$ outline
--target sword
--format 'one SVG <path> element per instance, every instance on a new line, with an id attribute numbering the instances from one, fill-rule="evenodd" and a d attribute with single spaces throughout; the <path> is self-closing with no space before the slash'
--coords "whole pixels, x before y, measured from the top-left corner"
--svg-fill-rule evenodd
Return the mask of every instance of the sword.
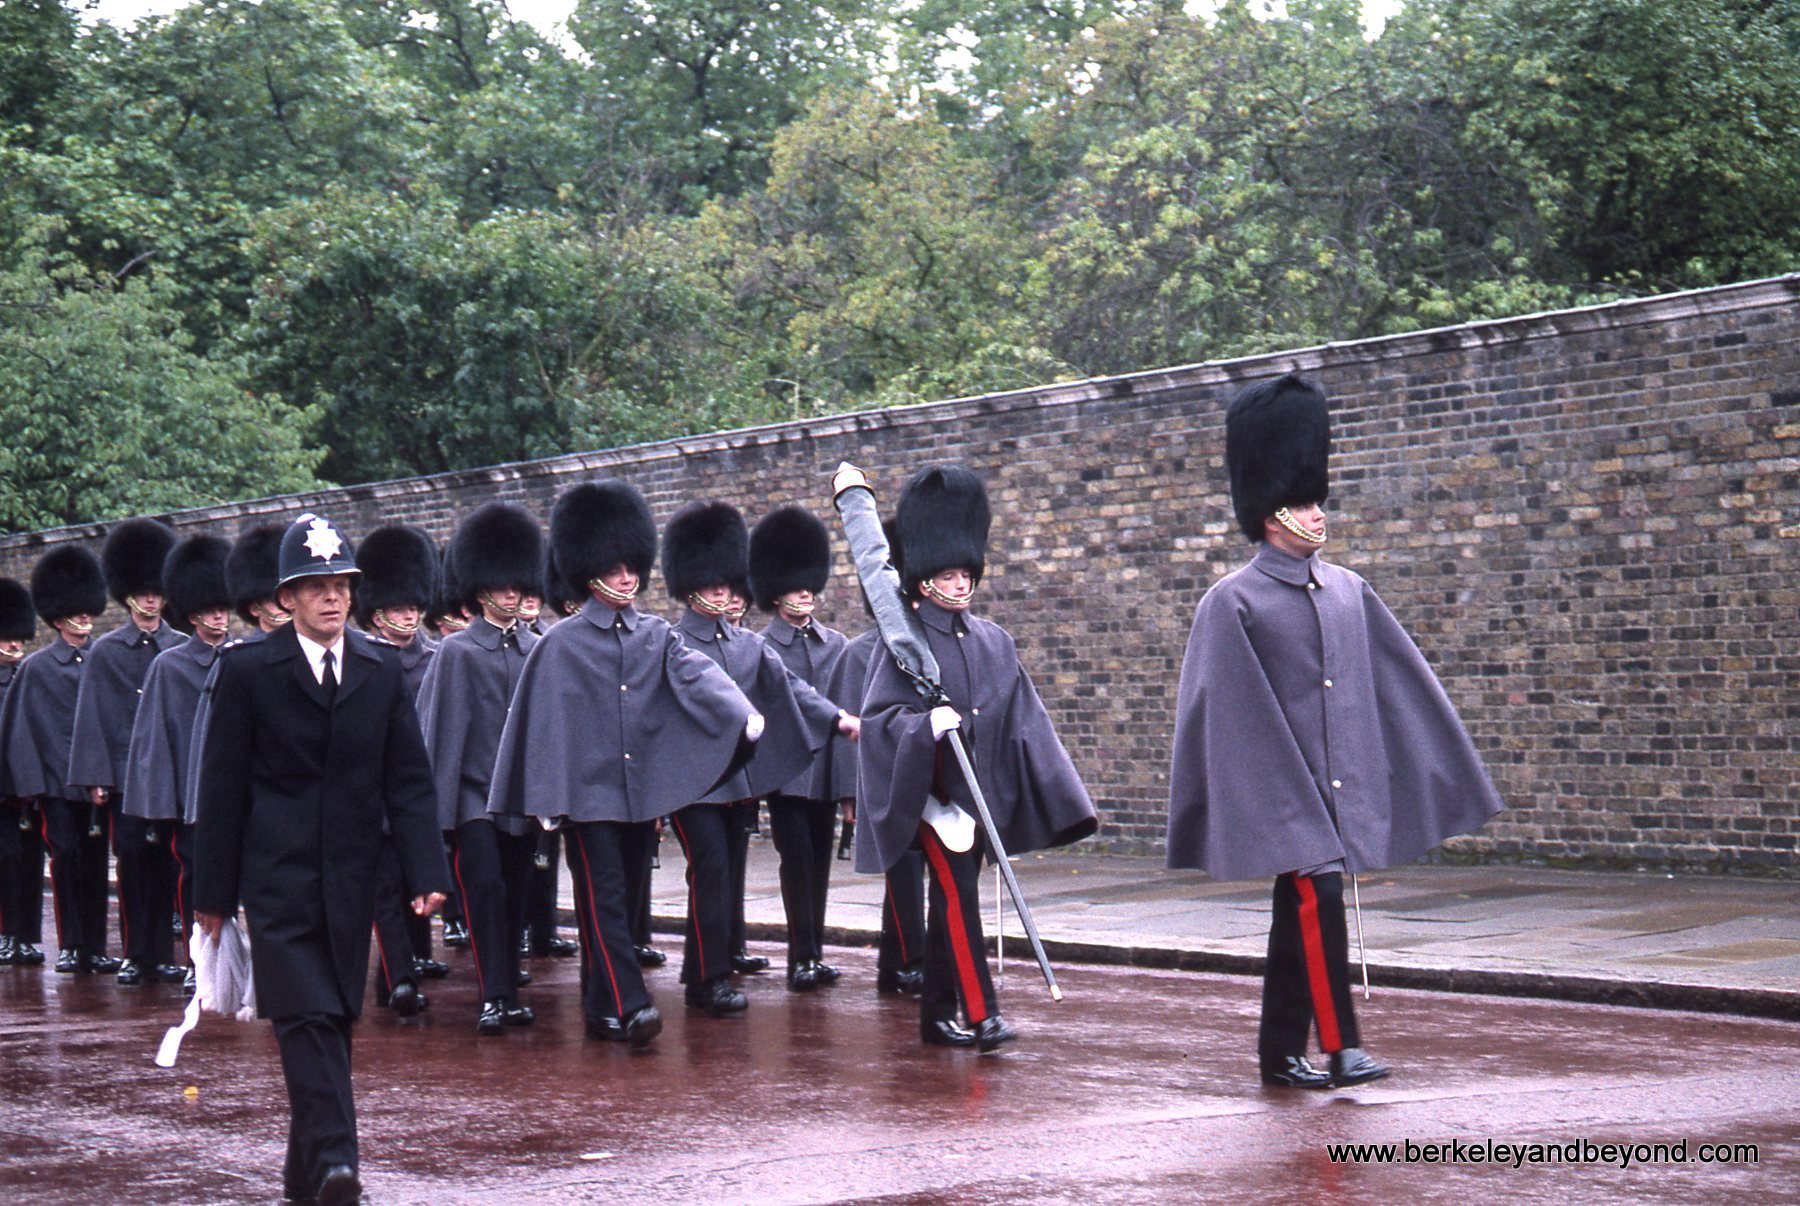
<path id="1" fill-rule="evenodd" d="M 834 504 L 840 516 L 862 586 L 884 645 L 898 666 L 911 681 L 928 708 L 950 703 L 942 688 L 938 668 L 918 618 L 906 604 L 866 476 L 854 466 L 844 461 L 833 476 Z M 952 730 L 944 736 L 964 777 L 1000 873 L 1007 888 L 1053 1000 L 1061 1001 L 1062 995 L 988 805 L 978 783 L 961 732 Z"/>
<path id="2" fill-rule="evenodd" d="M 1360 907 L 1360 897 L 1357 876 L 1352 872 L 1351 877 L 1353 897 L 1353 909 L 1355 914 L 1360 962 L 1365 1000 L 1370 999 L 1370 987 L 1363 933 L 1363 925 Z"/>

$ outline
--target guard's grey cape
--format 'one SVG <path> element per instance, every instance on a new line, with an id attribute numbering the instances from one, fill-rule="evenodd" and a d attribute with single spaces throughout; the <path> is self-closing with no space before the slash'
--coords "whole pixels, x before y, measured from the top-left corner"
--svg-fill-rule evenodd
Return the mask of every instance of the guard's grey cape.
<path id="1" fill-rule="evenodd" d="M 126 814 L 150 820 L 176 820 L 193 823 L 194 801 L 190 788 L 193 762 L 198 746 L 194 739 L 203 688 L 219 653 L 216 647 L 192 635 L 184 643 L 159 655 L 150 667 L 131 732 L 121 807 Z"/>
<path id="2" fill-rule="evenodd" d="M 714 661 L 687 645 L 667 622 L 629 607 L 619 611 L 590 598 L 578 614 L 554 625 L 534 646 L 525 664 L 502 735 L 489 797 L 490 813 L 582 822 L 639 822 L 653 820 L 700 799 L 739 765 L 745 725 L 754 708 Z"/>
<path id="3" fill-rule="evenodd" d="M 861 715 L 863 694 L 871 659 L 881 654 L 883 648 L 878 630 L 870 629 L 849 640 L 832 667 L 824 691 L 827 696 L 854 714 Z M 830 752 L 828 795 L 820 798 L 835 801 L 856 797 L 857 792 L 857 746 L 848 737 L 835 733 Z"/>
<path id="4" fill-rule="evenodd" d="M 860 698 L 861 680 L 844 699 L 833 688 L 837 666 L 849 644 L 844 634 L 815 621 L 802 629 L 776 616 L 761 630 L 763 639 L 795 678 L 809 685 L 836 708 L 856 715 Z M 829 739 L 807 767 L 776 790 L 780 794 L 821 801 L 837 800 L 831 793 L 839 747 L 849 741 L 835 732 L 835 722 Z M 852 743 L 850 759 L 853 774 L 854 752 Z"/>
<path id="5" fill-rule="evenodd" d="M 138 704 L 153 661 L 163 652 L 181 645 L 187 638 L 165 622 L 147 634 L 128 618 L 122 626 L 90 642 L 88 649 L 88 669 L 81 681 L 72 731 L 67 782 L 73 786 L 123 789 L 131 733 Z"/>
<path id="6" fill-rule="evenodd" d="M 420 630 L 406 646 L 388 642 L 399 657 L 408 687 L 417 702 L 432 661 L 441 643 Z"/>
<path id="7" fill-rule="evenodd" d="M 707 618 L 687 607 L 675 628 L 683 640 L 718 664 L 765 719 L 765 728 L 749 761 L 693 803 L 730 803 L 772 794 L 807 770 L 834 730 L 839 709 L 802 680 L 795 677 L 769 643 L 757 633 L 717 618 Z"/>
<path id="8" fill-rule="evenodd" d="M 0 796 L 85 800 L 85 793 L 66 780 L 77 697 L 88 659 L 87 650 L 74 648 L 59 636 L 23 659 L 0 709 Z"/>
<path id="9" fill-rule="evenodd" d="M 440 827 L 447 832 L 473 820 L 488 820 L 489 790 L 502 733 L 513 694 L 530 650 L 541 639 L 522 625 L 515 625 L 516 647 L 505 647 L 505 632 L 479 616 L 467 628 L 442 640 L 433 656 L 417 701 L 420 721 L 432 767 Z M 521 832 L 523 817 L 505 818 L 510 828 Z"/>
<path id="10" fill-rule="evenodd" d="M 1362 577 L 1316 557 L 1296 558 L 1265 544 L 1252 561 L 1213 585 L 1199 603 L 1182 667 L 1174 737 L 1167 857 L 1170 868 L 1201 868 L 1220 880 L 1266 877 L 1341 861 L 1353 872 L 1413 861 L 1447 837 L 1472 831 L 1504 806 L 1447 697 L 1427 662 Z"/>
<path id="11" fill-rule="evenodd" d="M 997 624 L 965 613 L 951 613 L 927 599 L 917 605 L 929 646 L 939 666 L 941 683 L 962 720 L 979 783 L 1009 855 L 1067 844 L 1093 834 L 1098 825 L 1094 806 L 1018 656 L 1013 638 Z M 914 844 L 928 791 L 939 776 L 951 799 L 975 813 L 951 752 L 939 753 L 923 701 L 891 657 L 879 654 L 871 660 L 863 697 L 859 743 L 855 865 L 858 872 L 882 873 Z"/>

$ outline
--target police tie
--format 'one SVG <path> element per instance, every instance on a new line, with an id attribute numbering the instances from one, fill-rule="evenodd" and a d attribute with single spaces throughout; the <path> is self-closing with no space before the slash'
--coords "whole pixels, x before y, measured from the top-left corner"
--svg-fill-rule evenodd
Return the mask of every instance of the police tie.
<path id="1" fill-rule="evenodd" d="M 326 702 L 328 708 L 334 704 L 338 686 L 338 680 L 335 670 L 335 653 L 329 649 L 324 652 L 322 664 L 322 684 L 325 688 Z"/>

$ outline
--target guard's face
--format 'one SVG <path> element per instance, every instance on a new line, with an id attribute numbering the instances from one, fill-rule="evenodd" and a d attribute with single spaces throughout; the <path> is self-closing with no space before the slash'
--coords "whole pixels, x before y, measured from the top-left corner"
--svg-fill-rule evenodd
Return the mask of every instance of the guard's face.
<path id="1" fill-rule="evenodd" d="M 78 646 L 84 644 L 88 639 L 94 623 L 92 614 L 83 612 L 52 621 L 51 625 L 67 643 Z"/>
<path id="2" fill-rule="evenodd" d="M 343 631 L 351 602 L 351 578 L 347 575 L 318 575 L 306 577 L 279 589 L 278 602 L 290 613 L 298 631 L 317 643 L 327 645 L 336 641 Z"/>
<path id="3" fill-rule="evenodd" d="M 489 622 L 501 627 L 511 623 L 518 617 L 524 592 L 515 585 L 484 592 L 480 598 L 484 616 Z"/>
<path id="4" fill-rule="evenodd" d="M 196 635 L 212 644 L 221 641 L 228 634 L 230 622 L 230 611 L 222 606 L 191 613 L 187 618 Z"/>
<path id="5" fill-rule="evenodd" d="M 7 639 L 9 640 L 0 640 L 0 660 L 11 662 L 19 660 L 23 654 L 24 641 Z"/>
<path id="6" fill-rule="evenodd" d="M 126 597 L 128 608 L 137 615 L 147 620 L 155 620 L 160 617 L 165 601 L 161 593 L 145 592 Z"/>
<path id="7" fill-rule="evenodd" d="M 266 634 L 274 631 L 291 621 L 292 615 L 273 598 L 252 604 L 250 608 L 251 614 L 255 616 L 260 630 Z"/>
<path id="8" fill-rule="evenodd" d="M 778 611 L 785 619 L 802 624 L 811 617 L 815 609 L 817 600 L 813 592 L 804 588 L 783 594 L 776 599 Z"/>
<path id="9" fill-rule="evenodd" d="M 741 622 L 748 609 L 748 599 L 735 591 L 731 591 L 728 615 L 734 623 Z"/>
<path id="10" fill-rule="evenodd" d="M 948 611 L 965 611 L 970 604 L 974 587 L 974 578 L 970 570 L 958 567 L 944 570 L 928 579 L 930 589 L 923 592 Z"/>
<path id="11" fill-rule="evenodd" d="M 621 596 L 634 596 L 640 585 L 638 574 L 628 565 L 620 564 L 613 567 L 601 575 L 600 580 L 607 588 Z M 606 599 L 602 596 L 602 601 L 613 602 Z M 616 607 L 624 604 L 614 603 Z"/>
<path id="12" fill-rule="evenodd" d="M 695 597 L 705 603 L 717 613 L 722 613 L 729 608 L 733 595 L 731 590 L 728 586 L 720 584 L 706 587 L 694 592 Z"/>
<path id="13" fill-rule="evenodd" d="M 518 609 L 518 613 L 521 619 L 529 623 L 536 620 L 542 611 L 542 598 L 536 594 L 525 593 L 521 595 Z"/>
<path id="14" fill-rule="evenodd" d="M 1290 505 L 1265 520 L 1265 534 L 1267 542 L 1281 551 L 1300 557 L 1309 556 L 1325 543 L 1327 531 L 1327 519 L 1323 508 L 1317 502 L 1300 505 Z M 1288 522 L 1281 522 L 1284 513 Z"/>
<path id="15" fill-rule="evenodd" d="M 380 609 L 371 617 L 385 630 L 407 636 L 413 635 L 418 629 L 423 619 L 423 609 L 416 605 L 398 605 Z"/>

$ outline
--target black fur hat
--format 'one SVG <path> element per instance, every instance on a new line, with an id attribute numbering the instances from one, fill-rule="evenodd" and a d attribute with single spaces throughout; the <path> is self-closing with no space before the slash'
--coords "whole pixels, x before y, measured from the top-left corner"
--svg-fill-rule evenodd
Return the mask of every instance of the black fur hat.
<path id="1" fill-rule="evenodd" d="M 438 596 L 439 555 L 436 545 L 426 533 L 416 527 L 403 524 L 388 524 L 371 531 L 357 548 L 357 563 L 362 572 L 355 586 L 353 610 L 358 625 L 368 631 L 375 611 L 392 607 L 415 606 L 427 611 Z"/>
<path id="2" fill-rule="evenodd" d="M 574 584 L 559 571 L 553 548 L 546 547 L 543 577 L 545 586 L 544 607 L 552 621 L 559 619 L 582 606 L 588 597 L 587 591 L 577 591 Z"/>
<path id="3" fill-rule="evenodd" d="M 161 573 L 167 600 L 162 616 L 181 632 L 193 632 L 188 616 L 215 608 L 231 608 L 233 600 L 227 585 L 226 566 L 232 547 L 230 542 L 221 537 L 209 534 L 196 534 L 183 539 L 170 551 Z"/>
<path id="4" fill-rule="evenodd" d="M 75 615 L 95 616 L 104 611 L 107 605 L 106 583 L 99 560 L 83 546 L 63 545 L 49 550 L 34 567 L 30 581 L 32 603 L 38 615 L 45 623 Z"/>
<path id="5" fill-rule="evenodd" d="M 961 465 L 928 466 L 914 475 L 901 494 L 893 517 L 905 555 L 900 567 L 907 597 L 919 598 L 919 583 L 949 569 L 967 568 L 976 584 L 982 579 L 992 514 L 984 485 L 973 471 Z"/>
<path id="6" fill-rule="evenodd" d="M 262 523 L 246 527 L 235 540 L 226 563 L 225 573 L 232 604 L 245 622 L 256 625 L 257 619 L 250 609 L 252 605 L 275 597 L 279 575 L 279 556 L 281 543 L 286 531 L 286 524 Z"/>
<path id="7" fill-rule="evenodd" d="M 751 531 L 749 539 L 749 572 L 754 604 L 765 611 L 776 611 L 776 600 L 794 590 L 807 590 L 816 594 L 824 589 L 830 575 L 831 553 L 829 537 L 825 524 L 803 506 L 789 504 L 775 509 L 761 519 Z"/>
<path id="8" fill-rule="evenodd" d="M 1325 395 L 1311 382 L 1293 373 L 1246 387 L 1231 401 L 1226 414 L 1226 455 L 1234 513 L 1241 530 L 1252 543 L 1264 540 L 1264 521 L 1282 507 L 1324 502 L 1329 494 L 1330 423 Z"/>
<path id="9" fill-rule="evenodd" d="M 163 566 L 176 541 L 175 532 L 167 525 L 153 519 L 139 518 L 120 522 L 109 531 L 102 548 L 101 561 L 107 590 L 114 601 L 123 606 L 127 597 L 148 593 L 162 594 L 164 590 L 162 579 Z"/>
<path id="10" fill-rule="evenodd" d="M 562 492 L 553 506 L 550 528 L 550 542 L 556 564 L 569 586 L 585 599 L 588 594 L 587 583 L 623 563 L 635 571 L 641 582 L 647 580 L 656 562 L 657 534 L 648 504 L 634 487 L 622 480 L 614 478 L 577 484 Z"/>
<path id="11" fill-rule="evenodd" d="M 664 531 L 662 570 L 671 597 L 681 600 L 700 590 L 722 583 L 735 589 L 748 579 L 748 529 L 740 510 L 722 499 L 685 503 L 670 520 Z"/>
<path id="12" fill-rule="evenodd" d="M 514 586 L 528 593 L 542 595 L 543 537 L 537 520 L 519 504 L 495 501 L 484 504 L 458 522 L 450 543 L 450 562 L 454 568 L 454 595 L 473 611 L 479 610 L 479 594 Z"/>
<path id="13" fill-rule="evenodd" d="M 37 629 L 37 621 L 30 592 L 26 586 L 11 578 L 0 577 L 0 640 L 27 641 L 35 636 Z"/>

